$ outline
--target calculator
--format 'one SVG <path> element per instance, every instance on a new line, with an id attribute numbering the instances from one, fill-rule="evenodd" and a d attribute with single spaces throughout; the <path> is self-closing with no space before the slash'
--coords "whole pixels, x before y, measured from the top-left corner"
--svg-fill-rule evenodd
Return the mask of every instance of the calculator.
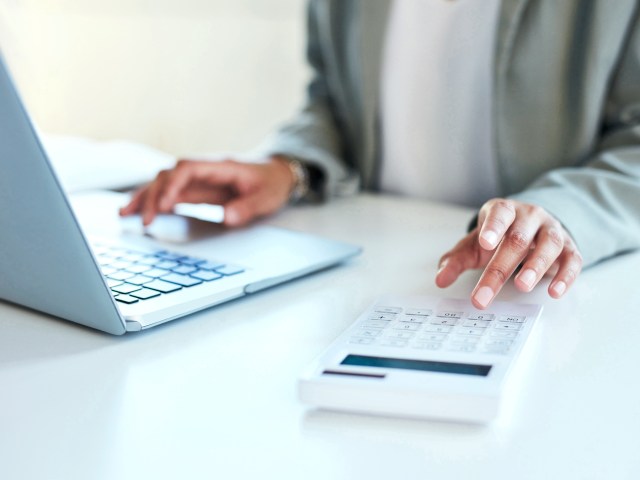
<path id="1" fill-rule="evenodd" d="M 299 397 L 303 403 L 326 409 L 397 416 L 430 418 L 478 423 L 487 423 L 497 417 L 509 374 L 542 311 L 541 305 L 494 301 L 488 310 L 478 310 L 467 300 L 420 296 L 387 296 L 377 300 L 319 357 L 301 377 L 298 385 Z"/>

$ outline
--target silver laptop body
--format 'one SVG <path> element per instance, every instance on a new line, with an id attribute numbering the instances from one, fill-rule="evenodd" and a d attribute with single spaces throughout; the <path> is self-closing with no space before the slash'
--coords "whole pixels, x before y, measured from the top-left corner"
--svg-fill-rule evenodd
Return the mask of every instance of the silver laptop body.
<path id="1" fill-rule="evenodd" d="M 113 334 L 145 329 L 208 307 L 332 266 L 358 254 L 360 247 L 265 225 L 230 231 L 213 225 L 182 219 L 180 236 L 190 255 L 182 257 L 178 247 L 120 227 L 116 207 L 123 200 L 113 193 L 81 195 L 71 201 L 64 193 L 0 55 L 0 299 Z M 217 262 L 232 266 L 241 273 L 228 275 L 220 273 L 214 281 L 200 280 L 195 286 L 182 286 L 174 291 L 129 304 L 116 301 L 117 293 L 111 290 L 113 283 L 102 272 L 107 267 L 101 261 L 102 249 L 106 245 L 138 257 L 157 252 L 162 255 L 178 257 L 202 266 Z M 79 222 L 85 211 L 88 220 L 98 219 L 97 228 Z M 99 237 L 100 247 L 91 247 L 94 233 Z"/>

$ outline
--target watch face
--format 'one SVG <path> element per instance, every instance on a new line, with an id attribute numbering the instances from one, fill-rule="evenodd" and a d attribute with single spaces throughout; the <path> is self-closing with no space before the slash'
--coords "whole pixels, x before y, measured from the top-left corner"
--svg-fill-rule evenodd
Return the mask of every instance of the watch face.
<path id="1" fill-rule="evenodd" d="M 289 200 L 290 203 L 294 203 L 299 201 L 305 197 L 309 191 L 310 182 L 309 181 L 309 173 L 306 167 L 298 160 L 294 158 L 286 157 L 287 163 L 294 178 L 294 185 L 290 193 Z"/>

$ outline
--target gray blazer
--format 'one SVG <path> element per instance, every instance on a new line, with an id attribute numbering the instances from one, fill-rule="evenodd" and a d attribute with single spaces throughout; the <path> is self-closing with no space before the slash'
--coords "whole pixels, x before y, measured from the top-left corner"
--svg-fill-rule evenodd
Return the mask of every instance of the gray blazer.
<path id="1" fill-rule="evenodd" d="M 495 154 L 501 195 L 541 206 L 557 217 L 574 237 L 587 266 L 614 254 L 640 248 L 640 9 L 637 0 L 502 0 L 495 45 L 493 118 Z M 390 0 L 311 0 L 308 7 L 308 58 L 314 74 L 308 90 L 308 102 L 296 118 L 273 135 L 263 146 L 263 153 L 292 155 L 324 171 L 324 195 L 344 195 L 362 188 L 377 190 L 380 161 L 380 141 L 378 116 L 381 57 Z"/>

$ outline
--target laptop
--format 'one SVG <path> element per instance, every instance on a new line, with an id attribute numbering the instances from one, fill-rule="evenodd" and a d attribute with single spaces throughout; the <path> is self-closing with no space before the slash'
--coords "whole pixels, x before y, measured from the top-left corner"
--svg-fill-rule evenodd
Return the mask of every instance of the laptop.
<path id="1" fill-rule="evenodd" d="M 131 222 L 117 218 L 117 207 L 124 200 L 118 194 L 107 192 L 68 197 L 62 189 L 8 72 L 5 62 L 0 55 L 0 273 L 0 299 L 112 334 L 143 330 L 189 314 L 338 264 L 359 254 L 360 247 L 308 234 L 265 225 L 232 230 L 199 221 L 182 218 L 166 218 L 158 223 L 156 234 L 151 236 L 131 227 Z"/>

